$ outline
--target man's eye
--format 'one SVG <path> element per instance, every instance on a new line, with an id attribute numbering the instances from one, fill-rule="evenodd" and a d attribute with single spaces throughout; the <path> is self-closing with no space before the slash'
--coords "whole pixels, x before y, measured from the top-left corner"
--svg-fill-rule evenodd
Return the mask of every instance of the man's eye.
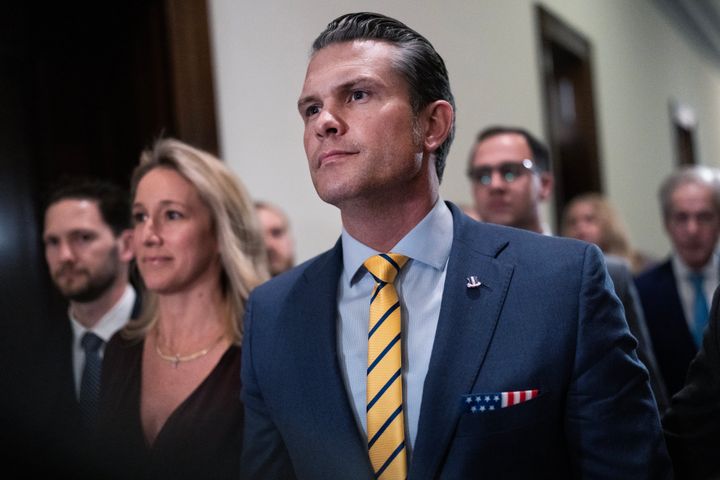
<path id="1" fill-rule="evenodd" d="M 315 114 L 319 113 L 320 109 L 317 105 L 311 105 L 305 109 L 305 116 L 308 117 L 315 115 Z"/>
<path id="2" fill-rule="evenodd" d="M 352 92 L 352 100 L 358 101 L 356 100 L 361 100 L 367 97 L 367 92 L 363 91 L 356 91 Z"/>
<path id="3" fill-rule="evenodd" d="M 139 224 L 143 223 L 146 219 L 147 218 L 147 214 L 143 212 L 136 212 L 132 214 L 132 218 L 133 224 Z"/>
<path id="4" fill-rule="evenodd" d="M 97 238 L 97 234 L 90 232 L 77 232 L 71 235 L 70 240 L 72 243 L 79 244 L 88 243 L 93 241 Z"/>

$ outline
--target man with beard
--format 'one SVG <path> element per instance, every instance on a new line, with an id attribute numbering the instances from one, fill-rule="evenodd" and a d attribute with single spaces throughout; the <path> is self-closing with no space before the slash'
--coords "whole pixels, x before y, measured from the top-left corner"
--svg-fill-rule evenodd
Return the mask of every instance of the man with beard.
<path id="1" fill-rule="evenodd" d="M 37 418 L 37 441 L 48 451 L 50 469 L 67 468 L 75 473 L 82 464 L 87 465 L 89 477 L 92 464 L 86 444 L 94 423 L 100 386 L 99 375 L 105 345 L 116 331 L 122 328 L 138 309 L 136 292 L 128 281 L 129 264 L 132 259 L 129 200 L 127 193 L 115 185 L 95 179 L 68 179 L 63 180 L 50 195 L 45 212 L 43 239 L 47 264 L 52 281 L 69 305 L 66 318 L 55 319 L 43 339 L 44 343 L 39 359 L 38 384 L 41 398 L 35 406 Z"/>

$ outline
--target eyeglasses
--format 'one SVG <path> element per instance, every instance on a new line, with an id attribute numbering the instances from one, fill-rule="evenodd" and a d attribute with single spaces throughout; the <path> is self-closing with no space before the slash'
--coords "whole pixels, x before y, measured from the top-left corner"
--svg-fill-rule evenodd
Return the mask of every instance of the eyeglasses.
<path id="1" fill-rule="evenodd" d="M 495 166 L 479 166 L 473 167 L 468 170 L 468 175 L 473 181 L 486 186 L 491 184 L 494 172 L 498 171 L 504 182 L 511 183 L 515 181 L 521 176 L 526 173 L 535 171 L 534 165 L 532 160 L 526 159 L 519 161 L 507 161 Z"/>

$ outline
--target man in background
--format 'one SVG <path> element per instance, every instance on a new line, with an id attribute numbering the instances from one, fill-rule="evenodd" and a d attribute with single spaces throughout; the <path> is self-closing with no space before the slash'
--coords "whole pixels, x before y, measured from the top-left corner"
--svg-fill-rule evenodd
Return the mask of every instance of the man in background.
<path id="1" fill-rule="evenodd" d="M 294 240 L 290 228 L 289 220 L 286 214 L 277 206 L 268 202 L 260 201 L 256 201 L 255 206 L 263 233 L 264 241 L 267 251 L 271 275 L 275 276 L 288 270 L 294 266 L 295 260 L 295 249 Z"/>
<path id="2" fill-rule="evenodd" d="M 52 281 L 59 292 L 68 302 L 67 316 L 56 319 L 45 336 L 38 377 L 39 395 L 44 396 L 47 403 L 36 406 L 43 423 L 40 427 L 43 431 L 37 438 L 45 440 L 51 466 L 83 474 L 82 468 L 85 464 L 91 477 L 92 459 L 87 457 L 90 448 L 87 444 L 95 422 L 99 397 L 101 365 L 105 344 L 139 310 L 137 293 L 129 281 L 129 265 L 132 260 L 129 199 L 126 192 L 115 185 L 101 180 L 66 178 L 50 193 L 45 210 L 43 236 L 45 256 Z"/>
<path id="3" fill-rule="evenodd" d="M 472 182 L 472 191 L 478 216 L 485 222 L 514 227 L 540 233 L 550 233 L 550 229 L 542 218 L 541 206 L 551 195 L 555 181 L 550 170 L 550 160 L 547 148 L 526 130 L 514 127 L 494 126 L 481 131 L 478 135 L 469 160 L 468 174 Z"/>
<path id="4" fill-rule="evenodd" d="M 670 396 L 674 395 L 683 387 L 690 362 L 697 352 L 707 323 L 709 303 L 718 284 L 720 264 L 716 252 L 717 243 L 720 233 L 720 172 L 714 168 L 703 166 L 694 166 L 681 169 L 669 175 L 660 187 L 659 194 L 665 229 L 674 250 L 666 261 L 636 277 L 636 284 L 648 322 L 656 357 Z"/>
<path id="5" fill-rule="evenodd" d="M 512 126 L 494 126 L 485 129 L 479 133 L 469 159 L 468 175 L 471 180 L 476 210 L 484 221 L 524 229 L 538 233 L 551 234 L 550 229 L 542 215 L 542 205 L 552 194 L 554 184 L 548 148 L 527 130 Z M 631 332 L 638 341 L 638 356 L 648 369 L 651 384 L 660 413 L 667 408 L 669 400 L 653 352 L 645 319 L 629 268 L 621 258 L 607 254 L 605 258 L 608 272 L 613 282 L 615 291 L 623 304 L 627 322 Z"/>

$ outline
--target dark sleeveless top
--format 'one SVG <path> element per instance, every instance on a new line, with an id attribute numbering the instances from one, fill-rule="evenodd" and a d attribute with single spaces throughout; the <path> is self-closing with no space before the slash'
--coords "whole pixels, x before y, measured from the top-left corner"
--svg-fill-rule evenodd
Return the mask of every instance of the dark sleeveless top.
<path id="1" fill-rule="evenodd" d="M 225 352 L 215 367 L 205 379 L 172 413 L 151 445 L 147 444 L 142 428 L 140 410 L 141 370 L 144 341 L 125 341 L 118 332 L 111 340 L 106 348 L 103 366 L 98 445 L 101 449 L 102 467 L 107 473 L 107 478 L 127 479 L 238 479 L 242 443 L 243 407 L 240 398 L 240 346 L 233 345 Z"/>

